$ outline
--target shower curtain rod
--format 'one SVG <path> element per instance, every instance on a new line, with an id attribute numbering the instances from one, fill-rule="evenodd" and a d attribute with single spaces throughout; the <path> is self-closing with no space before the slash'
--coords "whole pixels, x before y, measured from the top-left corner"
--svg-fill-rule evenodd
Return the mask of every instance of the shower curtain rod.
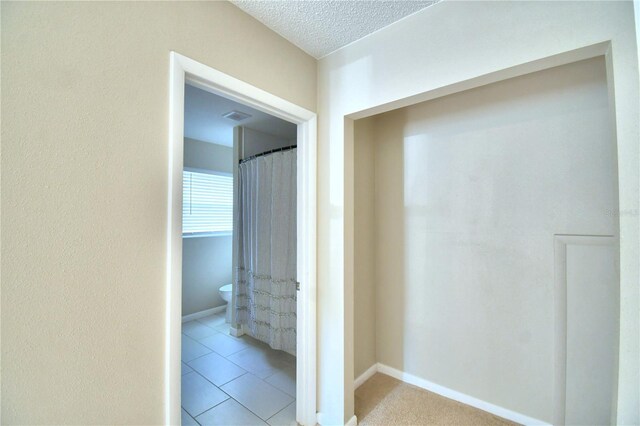
<path id="1" fill-rule="evenodd" d="M 297 148 L 297 145 L 290 145 L 292 146 L 288 146 L 274 149 L 258 154 L 239 160 L 239 164 L 241 164 L 247 161 L 266 155 L 273 153 L 278 152 L 284 151 Z"/>

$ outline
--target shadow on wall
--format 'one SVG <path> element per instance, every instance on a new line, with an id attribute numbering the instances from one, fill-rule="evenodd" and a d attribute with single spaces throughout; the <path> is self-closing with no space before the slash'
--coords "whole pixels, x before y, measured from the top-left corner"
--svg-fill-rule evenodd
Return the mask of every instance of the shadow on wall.
<path id="1" fill-rule="evenodd" d="M 383 125 L 379 125 L 377 117 L 374 127 L 375 142 L 374 147 L 375 221 L 375 270 L 377 299 L 376 304 L 376 353 L 378 362 L 382 361 L 403 372 L 405 368 L 404 355 L 412 351 L 404 349 L 408 344 L 409 328 L 413 323 L 406 306 L 409 299 L 420 304 L 420 293 L 407 294 L 407 289 L 412 287 L 410 281 L 416 277 L 404 264 L 409 258 L 406 251 L 410 249 L 406 242 L 412 238 L 406 232 L 410 210 L 406 205 L 407 199 L 404 190 L 414 182 L 405 173 L 405 165 L 407 161 L 403 139 L 403 130 L 406 125 L 407 117 L 406 108 L 391 112 L 393 119 L 388 121 Z"/>
<path id="2" fill-rule="evenodd" d="M 404 185 L 403 167 L 404 161 L 403 152 L 395 150 L 393 146 L 402 146 L 401 130 L 404 122 L 397 122 L 395 127 L 378 127 L 375 116 L 354 121 L 354 218 L 354 377 L 359 377 L 380 360 L 388 357 L 389 345 L 404 347 L 404 327 L 407 320 L 403 317 L 404 285 L 405 279 L 403 266 L 405 245 L 404 222 L 400 221 L 391 227 L 385 225 L 389 220 L 390 209 L 400 209 L 404 204 L 402 189 Z M 382 171 L 378 171 L 378 157 L 383 157 L 393 165 Z M 392 195 L 383 202 L 376 196 L 378 192 Z M 398 368 L 404 367 L 401 357 L 397 361 Z M 381 262 L 395 266 L 381 268 Z M 381 245 L 376 243 L 383 238 L 387 244 Z M 401 110 L 395 114 L 399 116 L 405 113 Z M 384 136 L 378 136 L 375 132 L 383 132 Z M 396 139 L 385 137 L 394 134 Z M 378 144 L 378 140 L 387 142 Z"/>

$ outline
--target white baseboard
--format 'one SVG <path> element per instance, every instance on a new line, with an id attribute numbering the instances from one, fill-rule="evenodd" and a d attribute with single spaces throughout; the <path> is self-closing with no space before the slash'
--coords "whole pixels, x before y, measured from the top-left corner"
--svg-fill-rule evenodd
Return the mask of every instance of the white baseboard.
<path id="1" fill-rule="evenodd" d="M 182 323 L 183 323 L 195 320 L 217 313 L 226 311 L 226 304 L 221 306 L 220 306 L 198 312 L 183 316 L 182 319 Z"/>
<path id="2" fill-rule="evenodd" d="M 355 415 L 344 425 L 347 426 L 357 426 L 357 418 Z"/>
<path id="3" fill-rule="evenodd" d="M 357 389 L 359 387 L 366 381 L 375 374 L 378 370 L 378 364 L 374 364 L 358 377 L 355 379 L 354 384 L 354 389 Z"/>
<path id="4" fill-rule="evenodd" d="M 345 426 L 357 426 L 357 417 L 354 415 L 349 421 L 345 423 Z M 322 413 L 318 412 L 317 415 L 317 424 L 321 426 L 329 426 L 324 424 L 323 422 L 323 418 Z"/>
<path id="5" fill-rule="evenodd" d="M 479 409 L 514 422 L 524 425 L 541 425 L 550 426 L 550 424 L 487 402 L 454 390 L 448 388 L 380 363 L 377 363 L 356 379 L 354 386 L 356 388 L 374 374 L 378 372 L 388 375 L 404 382 L 424 389 L 445 397 Z"/>

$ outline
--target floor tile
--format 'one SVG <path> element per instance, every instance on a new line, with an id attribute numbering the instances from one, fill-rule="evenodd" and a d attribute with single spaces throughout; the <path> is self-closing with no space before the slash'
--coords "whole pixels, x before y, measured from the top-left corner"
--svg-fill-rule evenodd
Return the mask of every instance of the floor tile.
<path id="1" fill-rule="evenodd" d="M 181 425 L 184 426 L 196 426 L 199 424 L 183 409 L 181 409 Z"/>
<path id="2" fill-rule="evenodd" d="M 265 346 L 261 347 L 250 347 L 227 357 L 227 359 L 240 366 L 246 370 L 261 378 L 265 378 L 273 374 L 276 370 L 285 368 L 291 365 L 285 356 L 291 356 L 281 351 L 272 350 Z"/>
<path id="3" fill-rule="evenodd" d="M 277 351 L 280 355 L 282 359 L 290 365 L 294 365 L 294 367 L 297 363 L 296 358 L 295 356 L 283 351 Z"/>
<path id="4" fill-rule="evenodd" d="M 209 316 L 198 319 L 197 321 L 207 326 L 214 328 L 220 325 L 225 324 L 225 318 L 224 314 L 221 314 L 217 313 L 219 314 L 214 314 Z"/>
<path id="5" fill-rule="evenodd" d="M 199 342 L 221 355 L 226 357 L 227 356 L 249 347 L 249 344 L 244 341 L 245 340 L 240 339 L 220 333 L 216 333 L 216 334 L 200 340 Z"/>
<path id="6" fill-rule="evenodd" d="M 187 362 L 206 354 L 211 352 L 210 349 L 187 336 L 182 335 L 181 359 L 183 362 Z"/>
<path id="7" fill-rule="evenodd" d="M 193 369 L 183 362 L 181 364 L 181 374 L 184 375 L 188 373 L 193 371 Z"/>
<path id="8" fill-rule="evenodd" d="M 204 426 L 241 426 L 266 425 L 266 423 L 235 400 L 230 399 L 198 416 L 197 421 Z"/>
<path id="9" fill-rule="evenodd" d="M 207 410 L 224 401 L 230 397 L 204 378 L 195 372 L 192 372 L 182 376 L 182 390 L 181 394 L 182 402 L 182 406 L 193 418 Z"/>
<path id="10" fill-rule="evenodd" d="M 272 375 L 263 380 L 267 381 L 266 382 L 290 395 L 295 398 L 296 396 L 296 366 L 290 366 L 283 369 L 278 370 Z"/>
<path id="11" fill-rule="evenodd" d="M 226 335 L 230 335 L 230 331 L 231 325 L 227 323 L 221 323 L 223 324 L 216 325 L 214 328 L 218 331 Z"/>
<path id="12" fill-rule="evenodd" d="M 191 321 L 186 323 L 182 324 L 182 333 L 196 340 L 199 340 L 206 337 L 218 334 L 218 331 L 213 328 L 206 325 L 197 321 Z"/>
<path id="13" fill-rule="evenodd" d="M 254 338 L 247 334 L 244 334 L 241 336 L 237 338 L 241 340 L 244 342 L 249 346 L 254 346 L 254 347 L 271 349 L 267 344 Z"/>
<path id="14" fill-rule="evenodd" d="M 244 334 L 237 338 L 245 342 L 248 346 L 252 346 L 266 351 L 275 351 L 277 350 L 272 349 L 268 344 L 253 337 L 248 334 Z M 283 351 L 276 351 L 278 352 L 283 352 L 283 354 L 290 355 Z M 295 363 L 295 357 L 292 357 L 294 360 L 293 362 Z"/>
<path id="15" fill-rule="evenodd" d="M 229 361 L 217 354 L 213 352 L 190 362 L 189 366 L 213 383 L 218 386 L 222 385 L 246 373 L 246 371 L 235 364 Z"/>
<path id="16" fill-rule="evenodd" d="M 224 391 L 251 411 L 264 420 L 268 419 L 294 401 L 292 397 L 250 374 L 246 374 L 220 387 Z"/>
<path id="17" fill-rule="evenodd" d="M 266 421 L 271 426 L 297 426 L 296 417 L 296 403 L 295 401 Z"/>

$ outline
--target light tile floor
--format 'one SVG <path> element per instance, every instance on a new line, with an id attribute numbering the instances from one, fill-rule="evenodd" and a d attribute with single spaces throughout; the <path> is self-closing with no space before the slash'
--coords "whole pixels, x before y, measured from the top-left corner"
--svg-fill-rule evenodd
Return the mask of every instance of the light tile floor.
<path id="1" fill-rule="evenodd" d="M 282 351 L 273 350 L 267 345 L 248 336 L 237 338 L 229 335 L 229 325 L 225 323 L 224 314 L 217 314 L 182 324 L 182 425 L 256 425 L 289 426 L 297 425 L 295 418 L 296 358 Z"/>

